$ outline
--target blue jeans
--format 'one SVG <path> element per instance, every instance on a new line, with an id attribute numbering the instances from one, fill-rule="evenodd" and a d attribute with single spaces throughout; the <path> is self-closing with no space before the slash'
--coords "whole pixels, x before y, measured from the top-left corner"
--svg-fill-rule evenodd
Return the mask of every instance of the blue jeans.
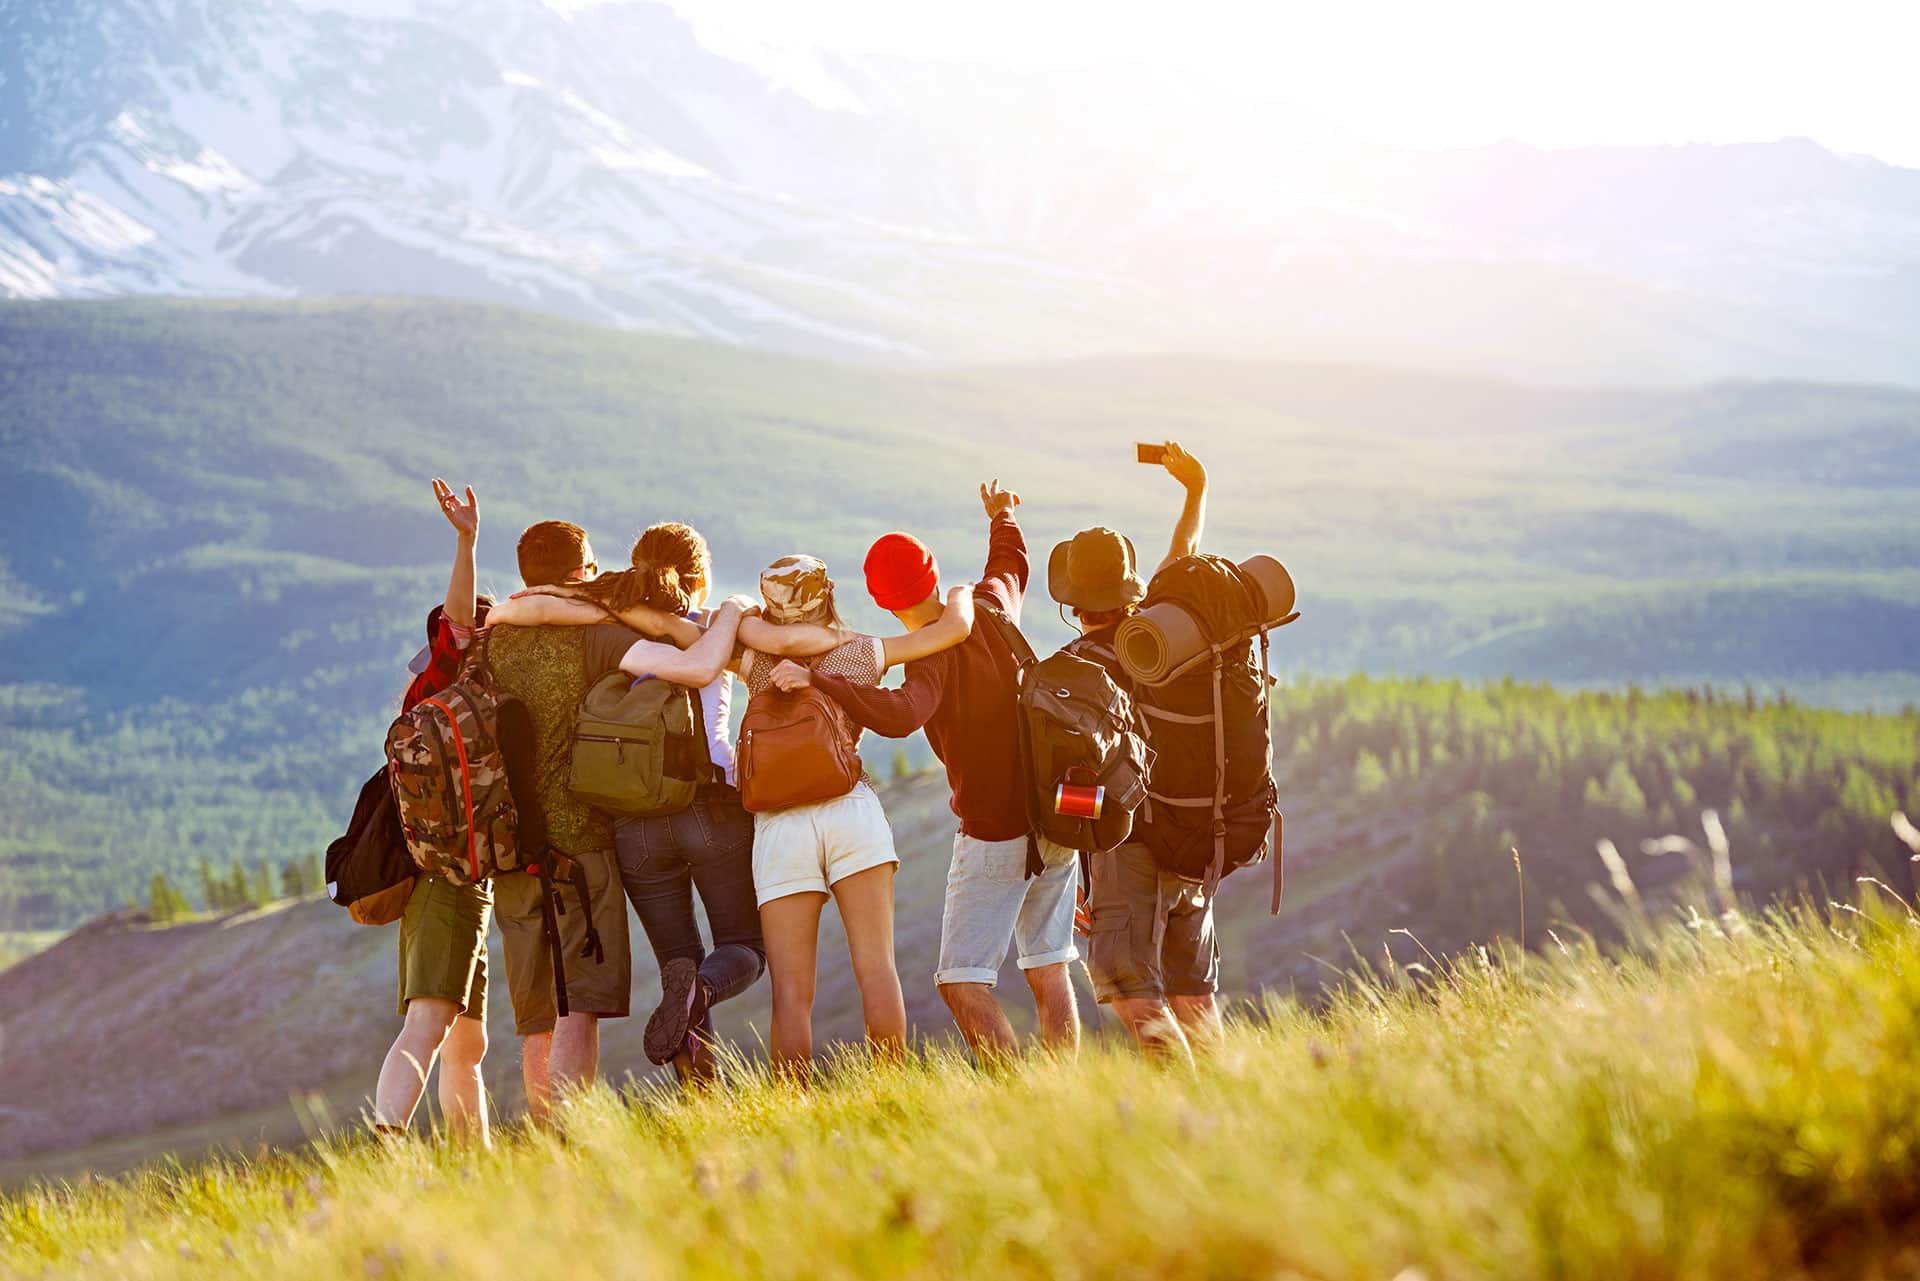
<path id="1" fill-rule="evenodd" d="M 695 961 L 714 1003 L 734 997 L 751 985 L 765 969 L 765 950 L 754 889 L 752 855 L 754 824 L 732 788 L 710 783 L 701 787 L 691 807 L 679 813 L 660 817 L 620 819 L 615 825 L 615 845 L 622 885 L 637 912 L 659 965 L 680 957 Z M 693 896 L 696 887 L 712 932 L 712 950 L 705 947 L 694 912 Z M 710 1039 L 713 1034 L 710 1016 L 702 1030 Z"/>

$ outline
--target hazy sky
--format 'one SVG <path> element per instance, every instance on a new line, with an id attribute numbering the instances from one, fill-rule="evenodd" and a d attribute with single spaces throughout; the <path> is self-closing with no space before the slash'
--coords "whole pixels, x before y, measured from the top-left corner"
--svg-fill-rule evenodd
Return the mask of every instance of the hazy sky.
<path id="1" fill-rule="evenodd" d="M 1378 141 L 1469 145 L 1512 137 L 1546 145 L 1759 140 L 1804 134 L 1834 148 L 1920 167 L 1920 80 L 1913 69 L 1920 12 L 1916 0 L 1744 0 L 1594 0 L 1576 5 L 1547 0 L 1315 1 L 1309 4 L 1232 0 L 671 0 L 697 22 L 774 41 L 1034 66 L 1129 58 L 1191 70 L 1299 104 Z M 602 0 L 550 0 L 558 7 Z"/>

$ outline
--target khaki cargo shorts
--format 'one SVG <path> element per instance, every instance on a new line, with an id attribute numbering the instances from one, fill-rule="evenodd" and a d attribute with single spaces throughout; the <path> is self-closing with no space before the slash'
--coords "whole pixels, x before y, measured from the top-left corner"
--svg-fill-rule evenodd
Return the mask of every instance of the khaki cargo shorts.
<path id="1" fill-rule="evenodd" d="M 1202 887 L 1163 869 L 1144 846 L 1130 843 L 1090 858 L 1088 966 L 1100 1004 L 1119 998 L 1161 999 L 1168 995 L 1205 996 L 1218 991 L 1219 959 L 1212 900 Z"/>
<path id="2" fill-rule="evenodd" d="M 576 857 L 587 876 L 590 912 L 605 952 L 601 962 L 580 954 L 587 934 L 577 893 L 568 881 L 554 881 L 565 911 L 557 916 L 570 1006 L 573 1013 L 591 1013 L 604 1018 L 625 1017 L 630 1011 L 632 973 L 626 901 L 618 875 L 614 853 L 609 849 Z M 494 878 L 495 908 L 502 934 L 509 994 L 514 1012 L 516 1033 L 523 1037 L 552 1031 L 557 1020 L 551 957 L 541 914 L 539 877 L 512 872 Z"/>

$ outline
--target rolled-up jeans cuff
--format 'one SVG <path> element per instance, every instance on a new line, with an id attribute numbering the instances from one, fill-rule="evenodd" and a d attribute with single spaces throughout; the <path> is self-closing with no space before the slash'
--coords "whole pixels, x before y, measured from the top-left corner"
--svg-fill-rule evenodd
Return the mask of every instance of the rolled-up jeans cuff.
<path id="1" fill-rule="evenodd" d="M 982 967 L 956 967 L 936 971 L 935 977 L 936 985 L 947 985 L 963 983 L 975 983 L 984 984 L 990 987 L 996 984 L 998 976 L 997 971 Z"/>
<path id="2" fill-rule="evenodd" d="M 1057 964 L 1068 964 L 1079 958 L 1078 946 L 1070 945 L 1066 948 L 1028 957 L 1019 958 L 1018 966 L 1023 970 L 1030 970 Z"/>

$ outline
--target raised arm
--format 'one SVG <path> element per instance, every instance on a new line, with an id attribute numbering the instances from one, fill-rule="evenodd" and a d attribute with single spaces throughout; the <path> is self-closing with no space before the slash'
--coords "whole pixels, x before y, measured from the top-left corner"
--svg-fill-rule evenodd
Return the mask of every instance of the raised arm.
<path id="1" fill-rule="evenodd" d="M 1018 493 L 1004 490 L 997 479 L 981 486 L 981 499 L 990 523 L 988 555 L 982 579 L 1004 578 L 1008 581 L 1016 614 L 1030 578 L 1030 562 L 1024 535 L 1014 515 L 1022 500 Z"/>
<path id="2" fill-rule="evenodd" d="M 519 595 L 494 605 L 489 614 L 489 623 L 516 626 L 588 626 L 609 621 L 608 611 L 583 599 L 565 594 L 538 591 Z M 702 629 L 690 620 L 637 604 L 617 614 L 619 621 L 636 631 L 671 641 L 675 646 L 690 647 L 702 638 Z"/>
<path id="3" fill-rule="evenodd" d="M 460 627 L 472 627 L 476 617 L 476 553 L 479 518 L 477 500 L 471 487 L 466 487 L 464 504 L 443 479 L 434 478 L 432 484 L 436 500 L 446 518 L 456 531 L 456 546 L 443 614 L 448 621 Z"/>
<path id="4" fill-rule="evenodd" d="M 1178 442 L 1168 441 L 1163 465 L 1168 472 L 1186 488 L 1186 500 L 1173 534 L 1169 551 L 1158 567 L 1163 568 L 1172 561 L 1198 551 L 1205 520 L 1207 473 L 1199 460 L 1184 450 Z"/>
<path id="5" fill-rule="evenodd" d="M 712 624 L 697 641 L 684 650 L 673 645 L 645 640 L 635 641 L 620 661 L 621 669 L 637 677 L 653 676 L 691 687 L 704 687 L 719 677 L 731 660 L 738 628 L 742 615 L 738 605 L 729 601 L 715 613 Z"/>
<path id="6" fill-rule="evenodd" d="M 931 624 L 903 635 L 887 637 L 882 643 L 885 664 L 889 668 L 950 649 L 967 639 L 974 625 L 974 589 L 968 584 L 949 589 L 946 607 L 941 617 Z"/>

